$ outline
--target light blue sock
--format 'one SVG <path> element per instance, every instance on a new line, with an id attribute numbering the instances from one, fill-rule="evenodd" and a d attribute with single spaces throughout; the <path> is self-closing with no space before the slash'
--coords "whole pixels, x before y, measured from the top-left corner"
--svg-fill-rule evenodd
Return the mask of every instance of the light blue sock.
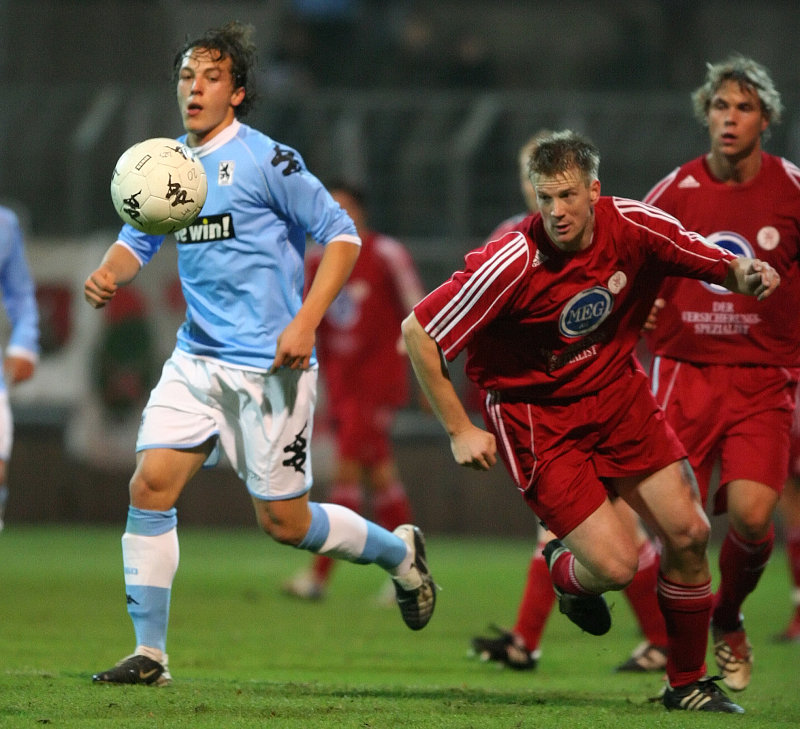
<path id="1" fill-rule="evenodd" d="M 125 533 L 122 538 L 122 547 L 128 612 L 132 620 L 136 636 L 137 646 L 147 646 L 165 652 L 172 582 L 179 563 L 179 548 L 177 534 L 177 517 L 175 508 L 163 512 L 144 510 L 130 506 Z"/>
<path id="2" fill-rule="evenodd" d="M 312 517 L 309 529 L 297 548 L 359 564 L 375 564 L 391 572 L 407 558 L 407 547 L 405 542 L 393 533 L 366 519 L 351 510 L 339 505 L 310 502 L 309 507 Z"/>

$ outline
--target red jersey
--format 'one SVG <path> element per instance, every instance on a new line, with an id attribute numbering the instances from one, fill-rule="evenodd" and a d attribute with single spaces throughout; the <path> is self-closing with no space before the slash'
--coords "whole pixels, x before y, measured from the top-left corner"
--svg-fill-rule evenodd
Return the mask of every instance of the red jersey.
<path id="1" fill-rule="evenodd" d="M 710 241 L 739 255 L 762 259 L 771 264 L 781 276 L 781 285 L 768 299 L 761 301 L 697 281 L 669 278 L 660 293 L 668 305 L 659 313 L 657 327 L 648 336 L 648 343 L 655 354 L 702 364 L 754 364 L 795 367 L 800 364 L 800 169 L 785 159 L 763 153 L 761 169 L 753 180 L 739 185 L 726 185 L 712 177 L 704 157 L 697 158 L 678 168 L 656 185 L 644 199 L 679 219 L 684 226 L 702 234 Z"/>
<path id="2" fill-rule="evenodd" d="M 372 231 L 361 234 L 361 251 L 350 277 L 326 313 L 317 331 L 317 348 L 321 374 L 328 387 L 328 393 L 332 400 L 342 393 L 365 400 L 374 405 L 384 404 L 401 405 L 406 403 L 409 393 L 408 363 L 401 346 L 401 322 L 425 293 L 410 255 L 402 244 L 390 237 Z M 318 267 L 322 251 L 315 249 L 309 253 L 306 280 L 310 283 Z"/>
<path id="3" fill-rule="evenodd" d="M 482 389 L 501 391 L 501 397 L 526 399 L 575 397 L 598 391 L 629 368 L 635 345 L 656 292 L 667 275 L 692 276 L 720 284 L 725 278 L 733 255 L 683 228 L 677 220 L 659 210 L 633 200 L 602 196 L 595 206 L 594 236 L 590 247 L 577 253 L 565 253 L 551 243 L 539 212 L 527 217 L 512 231 L 467 254 L 464 267 L 415 306 L 415 314 L 427 333 L 436 341 L 449 361 L 466 347 L 468 376 Z"/>

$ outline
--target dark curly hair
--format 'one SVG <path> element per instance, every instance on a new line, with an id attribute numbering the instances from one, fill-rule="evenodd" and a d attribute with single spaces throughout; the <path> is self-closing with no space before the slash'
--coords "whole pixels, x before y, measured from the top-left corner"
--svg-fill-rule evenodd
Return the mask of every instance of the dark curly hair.
<path id="1" fill-rule="evenodd" d="M 231 58 L 231 69 L 235 87 L 245 89 L 245 97 L 235 110 L 236 118 L 244 117 L 252 108 L 257 98 L 255 87 L 254 71 L 257 63 L 256 47 L 252 40 L 254 30 L 253 26 L 243 24 L 237 21 L 232 21 L 220 27 L 208 30 L 200 37 L 186 41 L 176 54 L 173 63 L 173 81 L 177 82 L 184 57 L 191 49 L 203 49 L 210 52 L 215 61 Z"/>

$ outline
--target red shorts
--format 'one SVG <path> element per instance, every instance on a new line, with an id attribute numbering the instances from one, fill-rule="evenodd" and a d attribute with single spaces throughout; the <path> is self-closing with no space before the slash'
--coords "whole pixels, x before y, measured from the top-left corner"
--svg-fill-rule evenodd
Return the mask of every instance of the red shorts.
<path id="1" fill-rule="evenodd" d="M 794 413 L 790 435 L 790 452 L 789 475 L 795 478 L 800 478 L 800 385 L 796 388 L 795 397 L 795 406 Z"/>
<path id="2" fill-rule="evenodd" d="M 496 436 L 500 453 L 513 479 L 531 508 L 546 527 L 563 538 L 601 506 L 611 491 L 608 479 L 649 475 L 686 456 L 686 452 L 669 426 L 651 394 L 645 374 L 632 366 L 630 370 L 599 392 L 574 399 L 536 402 L 502 402 L 502 394 L 494 393 L 483 413 L 487 426 Z"/>
<path id="3" fill-rule="evenodd" d="M 793 436 L 790 442 L 790 460 L 789 475 L 796 479 L 800 477 L 800 437 Z"/>
<path id="4" fill-rule="evenodd" d="M 395 408 L 382 405 L 371 405 L 358 398 L 342 398 L 329 401 L 329 410 L 334 430 L 338 455 L 340 459 L 354 461 L 366 466 L 374 466 L 387 460 L 392 456 L 391 429 L 395 414 Z"/>
<path id="5" fill-rule="evenodd" d="M 713 467 L 719 462 L 719 487 L 714 498 L 714 514 L 726 512 L 726 485 L 734 479 L 746 479 L 765 484 L 780 493 L 788 475 L 790 439 L 796 382 L 796 372 L 782 367 L 715 365 L 697 365 L 661 357 L 654 359 L 651 377 L 657 401 L 665 410 L 668 420 L 688 451 L 690 462 L 696 474 L 704 505 L 708 501 Z"/>

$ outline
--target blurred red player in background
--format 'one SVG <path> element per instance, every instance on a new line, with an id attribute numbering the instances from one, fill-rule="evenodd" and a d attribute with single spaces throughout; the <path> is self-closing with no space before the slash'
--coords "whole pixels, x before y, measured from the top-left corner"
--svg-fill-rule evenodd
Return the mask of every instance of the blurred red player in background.
<path id="1" fill-rule="evenodd" d="M 410 396 L 410 370 L 400 331 L 400 322 L 424 295 L 424 290 L 411 256 L 401 242 L 368 228 L 365 194 L 353 185 L 337 181 L 327 186 L 331 194 L 353 219 L 362 242 L 361 252 L 350 278 L 327 312 L 317 332 L 317 350 L 322 381 L 325 387 L 325 409 L 334 433 L 336 453 L 329 501 L 362 513 L 365 506 L 364 486 L 371 492 L 374 521 L 390 530 L 411 521 L 411 507 L 395 461 L 391 440 L 391 429 L 397 410 L 408 403 Z M 315 600 L 324 597 L 334 563 L 333 559 L 318 554 L 312 561 L 311 568 L 296 575 L 284 585 L 284 591 L 296 597 Z M 313 279 L 320 261 L 319 251 L 312 249 L 307 256 L 307 286 Z M 385 600 L 394 599 L 394 589 L 385 591 Z"/>
<path id="2" fill-rule="evenodd" d="M 645 201 L 678 218 L 685 226 L 740 257 L 757 257 L 773 266 L 783 280 L 775 296 L 763 301 L 739 296 L 707 284 L 675 278 L 667 279 L 658 294 L 666 302 L 648 339 L 653 354 L 652 389 L 669 422 L 687 450 L 704 501 L 715 514 L 727 513 L 728 528 L 720 549 L 718 582 L 711 618 L 715 660 L 726 685 L 733 690 L 744 690 L 752 679 L 753 655 L 740 608 L 763 574 L 774 546 L 773 514 L 789 472 L 789 444 L 800 358 L 800 318 L 795 314 L 800 293 L 800 169 L 786 159 L 766 153 L 762 147 L 771 125 L 780 122 L 783 105 L 767 69 L 751 59 L 737 55 L 707 66 L 705 78 L 692 95 L 695 116 L 709 131 L 709 151 L 675 169 L 652 188 Z M 719 487 L 711 471 L 719 464 Z"/>
<path id="3" fill-rule="evenodd" d="M 800 409 L 797 404 L 800 399 L 800 386 L 796 393 L 794 417 L 791 434 L 789 476 L 779 502 L 779 508 L 783 518 L 786 535 L 786 548 L 791 580 L 793 585 L 792 600 L 794 608 L 790 621 L 785 630 L 776 636 L 776 640 L 783 642 L 789 641 L 800 642 Z"/>

